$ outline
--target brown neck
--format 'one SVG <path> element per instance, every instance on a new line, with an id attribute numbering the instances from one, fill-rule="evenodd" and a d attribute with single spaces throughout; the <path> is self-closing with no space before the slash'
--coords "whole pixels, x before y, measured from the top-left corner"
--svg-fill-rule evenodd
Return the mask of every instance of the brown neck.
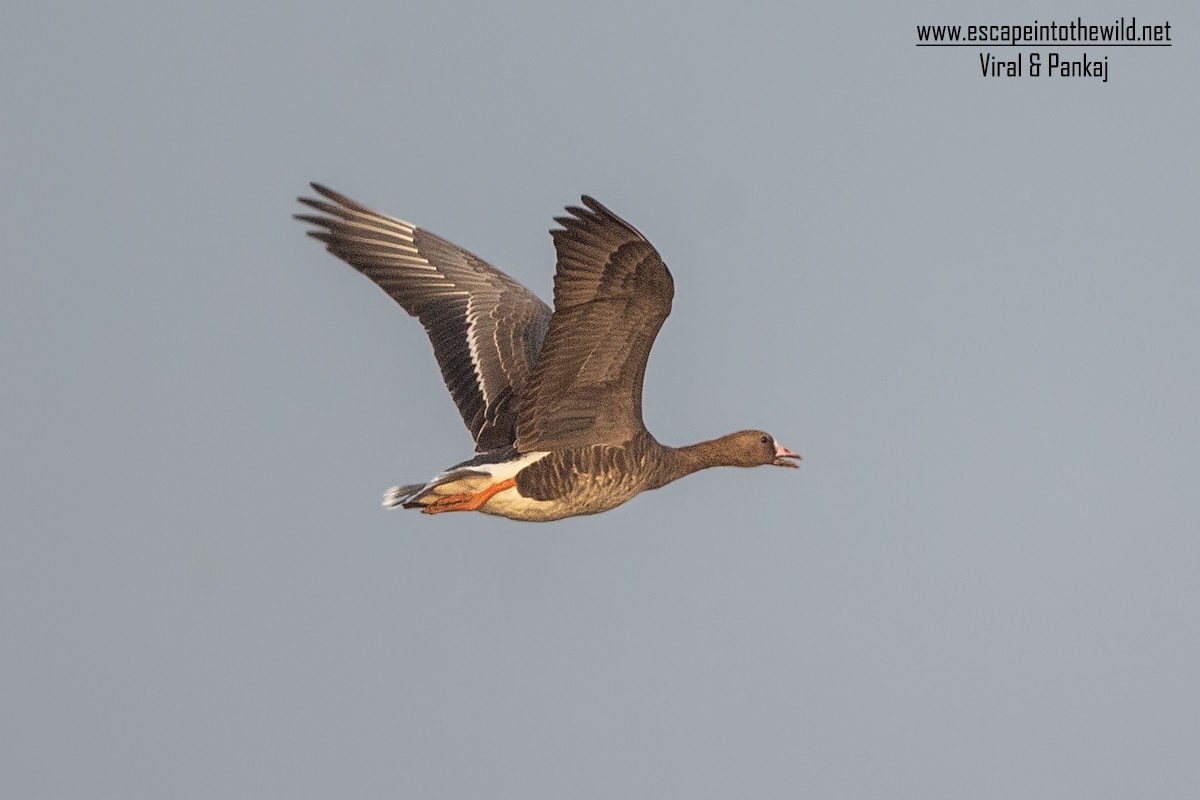
<path id="1" fill-rule="evenodd" d="M 667 482 L 680 478 L 702 469 L 721 466 L 737 466 L 736 462 L 732 460 L 726 437 L 717 438 L 678 448 L 666 448 L 668 456 L 669 474 Z"/>

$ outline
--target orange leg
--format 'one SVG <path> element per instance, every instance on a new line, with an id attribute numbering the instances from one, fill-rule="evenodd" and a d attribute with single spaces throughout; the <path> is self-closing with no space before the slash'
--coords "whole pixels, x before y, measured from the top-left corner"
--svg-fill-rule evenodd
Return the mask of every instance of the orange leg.
<path id="1" fill-rule="evenodd" d="M 472 511 L 477 510 L 493 496 L 503 490 L 514 487 L 516 483 L 515 479 L 510 478 L 490 486 L 477 494 L 464 494 L 448 495 L 435 501 L 424 508 L 422 513 L 433 514 L 455 511 Z"/>

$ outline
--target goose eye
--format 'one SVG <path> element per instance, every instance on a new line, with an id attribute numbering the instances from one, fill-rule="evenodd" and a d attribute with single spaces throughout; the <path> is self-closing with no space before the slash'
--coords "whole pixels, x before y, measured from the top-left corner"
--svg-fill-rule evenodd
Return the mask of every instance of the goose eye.
<path id="1" fill-rule="evenodd" d="M 772 440 L 769 435 L 763 435 L 760 440 L 762 444 L 770 444 Z"/>

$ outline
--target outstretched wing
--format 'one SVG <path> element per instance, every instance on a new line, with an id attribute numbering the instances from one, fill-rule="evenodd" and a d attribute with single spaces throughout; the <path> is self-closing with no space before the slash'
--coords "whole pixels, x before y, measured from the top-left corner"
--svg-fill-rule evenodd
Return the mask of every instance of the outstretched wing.
<path id="1" fill-rule="evenodd" d="M 308 234 L 326 243 L 327 250 L 367 276 L 425 326 L 448 389 L 475 440 L 477 453 L 513 445 L 518 399 L 531 376 L 551 317 L 550 309 L 524 286 L 470 253 L 441 238 L 400 219 L 381 214 L 314 182 L 311 188 L 331 202 L 310 198 L 297 199 L 324 215 L 299 214 L 295 218 L 319 227 Z"/>
<path id="2" fill-rule="evenodd" d="M 595 444 L 626 442 L 644 429 L 641 399 L 646 363 L 658 331 L 670 312 L 674 290 L 672 277 L 655 249 L 639 232 L 592 198 L 582 197 L 585 208 L 567 207 L 572 216 L 555 219 L 563 228 L 551 231 L 559 258 L 554 287 L 555 310 L 532 377 L 518 407 L 516 447 L 521 452 L 574 448 Z"/>

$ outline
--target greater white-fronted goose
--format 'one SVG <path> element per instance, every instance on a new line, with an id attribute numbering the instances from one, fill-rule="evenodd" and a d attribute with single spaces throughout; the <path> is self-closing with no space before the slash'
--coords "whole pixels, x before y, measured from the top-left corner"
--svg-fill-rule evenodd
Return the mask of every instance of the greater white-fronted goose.
<path id="1" fill-rule="evenodd" d="M 638 231 L 589 196 L 557 221 L 562 227 L 551 231 L 557 254 L 553 311 L 525 287 L 470 253 L 410 223 L 374 211 L 314 182 L 311 187 L 327 200 L 299 197 L 300 202 L 322 213 L 295 217 L 318 228 L 308 233 L 326 244 L 328 250 L 366 275 L 425 326 L 446 384 L 476 442 L 476 457 L 452 467 L 426 483 L 394 487 L 385 494 L 385 507 L 421 508 L 426 513 L 479 511 L 520 520 L 545 521 L 609 510 L 646 491 L 707 467 L 774 465 L 794 468 L 800 457 L 764 432 L 749 429 L 679 449 L 660 444 L 645 428 L 642 417 L 643 375 L 653 342 L 673 303 L 673 278 L 655 249 Z"/>

